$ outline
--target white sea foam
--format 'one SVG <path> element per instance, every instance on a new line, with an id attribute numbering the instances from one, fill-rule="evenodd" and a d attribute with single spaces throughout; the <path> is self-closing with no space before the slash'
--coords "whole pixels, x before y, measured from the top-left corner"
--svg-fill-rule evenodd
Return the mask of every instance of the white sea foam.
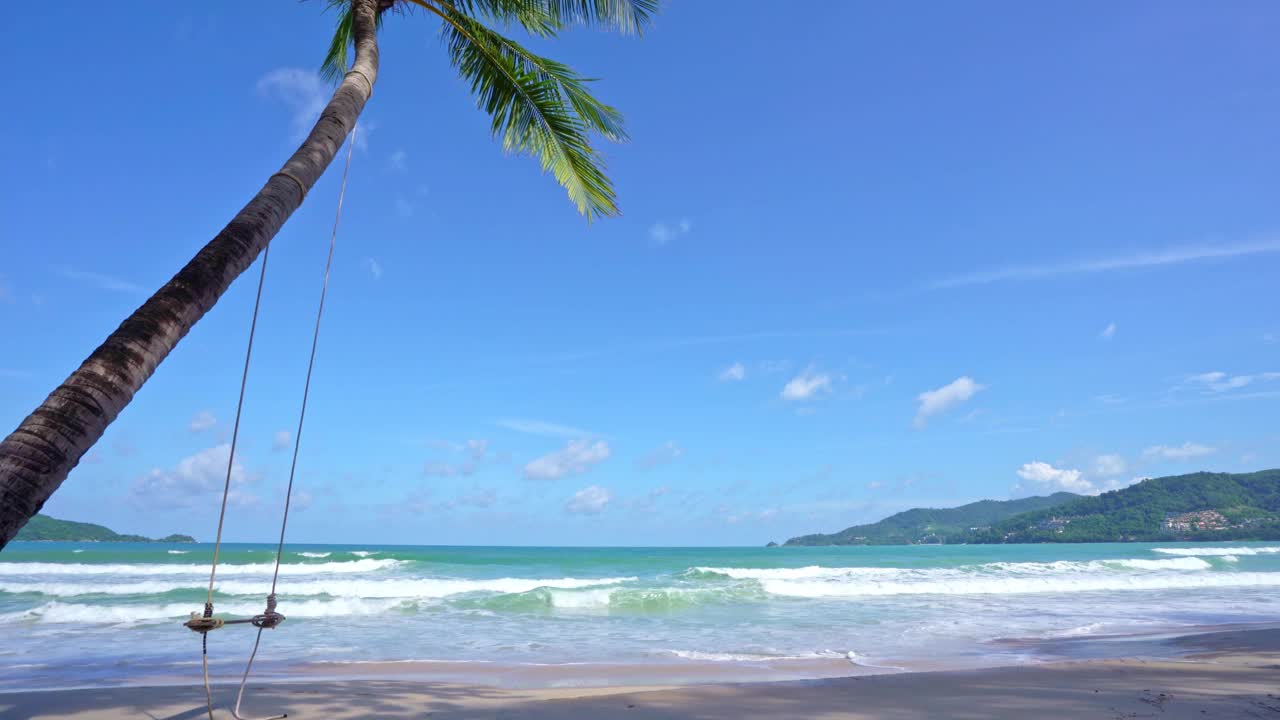
<path id="1" fill-rule="evenodd" d="M 958 573 L 922 578 L 904 578 L 897 581 L 862 579 L 843 581 L 765 580 L 761 583 L 766 593 L 794 597 L 826 598 L 902 595 L 1006 595 L 1036 593 L 1062 593 L 1238 587 L 1280 587 L 1280 573 L 1221 572 L 1217 573 L 1141 573 L 1125 574 L 1077 573 L 1043 577 L 974 577 Z"/>
<path id="2" fill-rule="evenodd" d="M 166 552 L 172 555 L 181 555 L 188 554 L 190 551 L 182 550 L 177 550 L 171 549 Z"/>
<path id="3" fill-rule="evenodd" d="M 612 578 L 560 578 L 556 579 L 504 578 L 477 580 L 422 578 L 406 578 L 374 580 L 344 578 L 285 582 L 280 585 L 278 595 L 283 599 L 323 595 L 347 598 L 439 598 L 477 592 L 508 594 L 521 593 L 541 588 L 568 590 L 620 584 L 638 579 L 634 577 Z M 15 593 L 38 593 L 49 596 L 66 597 L 101 594 L 114 595 L 148 595 L 187 589 L 199 589 L 206 586 L 207 579 L 203 577 L 184 579 L 112 583 L 96 576 L 84 582 L 12 581 L 0 578 L 0 592 Z M 215 584 L 216 592 L 223 595 L 240 596 L 259 596 L 268 592 L 264 580 L 222 580 Z M 570 607 L 573 600 L 564 600 L 564 607 Z"/>
<path id="4" fill-rule="evenodd" d="M 209 564 L 74 564 L 33 562 L 0 562 L 0 577 L 43 575 L 103 575 L 116 576 L 143 575 L 151 576 L 201 574 L 208 575 Z M 280 566 L 280 575 L 297 575 L 346 573 L 364 573 L 397 567 L 403 562 L 391 559 L 366 559 L 362 560 L 319 563 L 287 563 Z M 261 575 L 271 575 L 275 566 L 271 563 L 237 564 L 222 563 L 218 568 L 218 576 Z"/>
<path id="5" fill-rule="evenodd" d="M 0 614 L 0 623 L 31 622 L 58 624 L 66 623 L 104 625 L 127 623 L 170 623 L 176 618 L 184 618 L 201 609 L 198 603 L 171 603 L 160 605 L 94 605 L 53 601 L 29 610 Z M 349 598 L 328 601 L 312 600 L 292 603 L 280 609 L 290 618 L 320 618 L 359 615 L 372 615 L 386 612 L 402 604 L 402 600 L 375 600 Z M 250 616 L 263 611 L 262 603 L 241 602 L 219 605 L 216 609 L 219 616 Z"/>
<path id="6" fill-rule="evenodd" d="M 614 590 L 607 588 L 571 590 L 565 589 L 551 589 L 549 593 L 551 605 L 557 609 L 568 610 L 596 610 L 607 609 L 610 605 Z"/>
<path id="7" fill-rule="evenodd" d="M 296 553 L 300 556 L 311 558 L 324 558 L 328 557 L 333 553 L 329 552 L 307 552 L 304 551 Z"/>
<path id="8" fill-rule="evenodd" d="M 1077 572 L 1140 570 L 1170 570 L 1193 571 L 1213 569 L 1209 562 L 1193 557 L 1156 559 L 1125 559 L 1077 561 L 1031 562 L 1000 562 L 963 566 L 952 569 L 863 567 L 836 567 L 810 566 L 798 568 L 762 568 L 696 567 L 691 570 L 703 573 L 712 573 L 738 579 L 785 581 L 796 580 L 835 580 L 853 578 L 890 580 L 915 577 L 925 580 L 932 575 L 958 573 L 969 575 L 1030 575 L 1034 576 L 1055 575 Z"/>
<path id="9" fill-rule="evenodd" d="M 349 553 L 358 557 L 367 557 L 374 554 L 377 554 L 377 551 L 371 551 L 359 550 Z"/>
<path id="10" fill-rule="evenodd" d="M 1235 556 L 1250 555 L 1273 554 L 1280 553 L 1280 546 L 1266 546 L 1262 547 L 1212 547 L 1190 548 L 1154 548 L 1153 552 L 1164 554 L 1182 556 Z"/>
<path id="11" fill-rule="evenodd" d="M 848 659 L 852 661 L 857 655 L 852 652 L 845 653 L 826 650 L 800 654 L 790 654 L 780 653 L 776 654 L 741 652 L 710 652 L 691 650 L 670 650 L 666 653 L 685 659 L 712 662 L 765 662 L 828 659 Z"/>

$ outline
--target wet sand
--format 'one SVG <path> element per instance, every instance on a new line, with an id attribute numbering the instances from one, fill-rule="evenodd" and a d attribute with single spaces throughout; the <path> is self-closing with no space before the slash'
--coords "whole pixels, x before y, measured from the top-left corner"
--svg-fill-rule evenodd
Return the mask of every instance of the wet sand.
<path id="1" fill-rule="evenodd" d="M 1112 659 L 945 672 L 907 673 L 803 681 L 646 688 L 627 687 L 516 689 L 478 685 L 393 679 L 310 680 L 252 684 L 243 710 L 252 718 L 285 711 L 293 718 L 426 718 L 452 720 L 488 718 L 543 720 L 582 718 L 761 720 L 767 718 L 856 719 L 973 718 L 1017 719 L 1040 717 L 1097 718 L 1280 718 L 1280 629 L 1249 629 L 1164 639 L 1168 647 L 1184 656 L 1174 660 Z M 77 720 L 120 720 L 126 718 L 192 720 L 205 716 L 202 690 L 197 687 L 164 686 L 0 694 L 0 718 L 73 718 Z M 231 717 L 226 708 L 234 702 L 235 686 L 215 687 L 216 717 Z"/>

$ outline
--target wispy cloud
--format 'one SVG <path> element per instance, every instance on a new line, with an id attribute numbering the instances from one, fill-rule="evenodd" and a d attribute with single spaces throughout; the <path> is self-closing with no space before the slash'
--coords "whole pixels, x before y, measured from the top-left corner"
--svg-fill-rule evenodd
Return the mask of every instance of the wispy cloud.
<path id="1" fill-rule="evenodd" d="M 718 373 L 717 378 L 723 382 L 731 382 L 744 380 L 747 374 L 746 367 L 740 362 L 735 362 Z"/>
<path id="2" fill-rule="evenodd" d="M 429 476 L 446 477 L 460 477 L 471 476 L 478 470 L 488 454 L 489 441 L 485 439 L 470 439 L 462 443 L 451 443 L 446 441 L 433 444 L 437 447 L 445 448 L 466 455 L 461 461 L 428 461 L 424 467 L 424 474 Z"/>
<path id="3" fill-rule="evenodd" d="M 920 393 L 917 398 L 919 405 L 914 424 L 916 428 L 921 429 L 926 426 L 929 418 L 964 403 L 986 387 L 967 376 L 963 376 L 942 387 Z"/>
<path id="4" fill-rule="evenodd" d="M 654 223 L 649 229 L 649 237 L 652 244 L 656 246 L 664 246 L 678 238 L 691 232 L 692 222 L 687 218 L 671 223 L 661 221 Z"/>
<path id="5" fill-rule="evenodd" d="M 271 447 L 272 451 L 281 451 L 290 448 L 292 444 L 292 436 L 290 432 L 286 430 L 282 430 L 274 433 Z"/>
<path id="6" fill-rule="evenodd" d="M 1206 393 L 1221 393 L 1239 389 L 1258 383 L 1272 382 L 1280 379 L 1280 372 L 1267 372 L 1252 374 L 1230 375 L 1221 371 L 1214 371 L 1190 376 L 1184 381 L 1183 386 L 1196 389 Z"/>
<path id="7" fill-rule="evenodd" d="M 202 410 L 194 415 L 189 424 L 189 431 L 193 433 L 198 433 L 212 428 L 218 423 L 215 416 L 210 410 Z"/>
<path id="8" fill-rule="evenodd" d="M 641 469 L 647 470 L 658 466 L 676 461 L 685 454 L 685 449 L 674 441 L 667 441 L 640 458 L 637 464 Z"/>
<path id="9" fill-rule="evenodd" d="M 383 272 L 383 267 L 377 259 L 373 257 L 366 257 L 364 263 L 371 276 L 376 280 L 381 279 Z"/>
<path id="10" fill-rule="evenodd" d="M 414 213 L 415 209 L 411 201 L 402 193 L 396 192 L 394 197 L 396 210 L 399 216 L 405 218 L 411 217 Z"/>
<path id="11" fill-rule="evenodd" d="M 294 140 L 300 140 L 305 137 L 327 103 L 329 92 L 323 79 L 314 71 L 292 68 L 279 68 L 269 72 L 258 81 L 257 88 L 259 94 L 285 104 L 292 112 L 291 127 Z"/>
<path id="12" fill-rule="evenodd" d="M 136 294 L 146 293 L 146 289 L 140 285 L 109 275 L 66 267 L 59 267 L 55 269 L 57 274 L 65 278 L 85 283 L 99 289 Z"/>
<path id="13" fill-rule="evenodd" d="M 1144 458 L 1155 460 L 1186 461 L 1192 459 L 1209 455 L 1218 452 L 1216 448 L 1193 442 L 1186 442 L 1179 446 L 1157 445 L 1146 448 L 1143 453 Z"/>
<path id="14" fill-rule="evenodd" d="M 612 450 L 606 442 L 599 440 L 593 442 L 585 440 L 574 440 L 562 449 L 537 458 L 525 465 L 523 472 L 525 478 L 531 480 L 553 480 L 572 475 L 582 474 L 611 456 Z"/>
<path id="15" fill-rule="evenodd" d="M 1213 260 L 1228 259 L 1252 255 L 1280 252 L 1280 239 L 1268 239 L 1252 242 L 1233 244 L 1188 246 L 1094 259 L 1070 260 L 1047 264 L 1015 265 L 942 278 L 927 285 L 925 289 L 938 290 L 1013 281 L 1022 281 L 1061 276 L 1102 273 L 1133 269 L 1150 268 Z"/>
<path id="16" fill-rule="evenodd" d="M 593 485 L 582 489 L 573 494 L 566 503 L 565 508 L 566 512 L 574 514 L 597 514 L 603 511 L 613 498 L 613 493 L 607 489 Z"/>
<path id="17" fill-rule="evenodd" d="M 1111 340 L 1115 335 L 1117 330 L 1117 326 L 1115 322 L 1111 322 L 1098 334 L 1098 338 L 1104 340 Z"/>
<path id="18" fill-rule="evenodd" d="M 783 400 L 792 401 L 807 400 L 821 393 L 827 393 L 831 391 L 833 383 L 833 378 L 829 373 L 819 372 L 811 367 L 789 381 L 782 389 L 780 396 Z"/>
<path id="19" fill-rule="evenodd" d="M 600 434 L 572 426 L 538 420 L 508 418 L 498 420 L 495 424 L 500 427 L 522 433 L 541 436 L 579 438 L 595 437 Z"/>
<path id="20" fill-rule="evenodd" d="M 402 148 L 398 148 L 391 153 L 388 159 L 388 163 L 391 168 L 398 172 L 407 172 L 408 169 L 407 162 L 408 153 Z"/>

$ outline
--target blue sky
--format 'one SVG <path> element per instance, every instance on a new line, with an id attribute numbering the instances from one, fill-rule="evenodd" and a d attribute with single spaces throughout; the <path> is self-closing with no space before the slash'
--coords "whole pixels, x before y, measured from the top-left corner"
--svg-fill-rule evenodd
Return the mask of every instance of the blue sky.
<path id="1" fill-rule="evenodd" d="M 1271 3 L 1135 3 L 935 5 L 927 13 L 882 3 L 829 3 L 782 24 L 774 4 L 672 2 L 643 40 L 580 30 L 535 46 L 599 78 L 598 93 L 625 111 L 633 142 L 605 148 L 625 215 L 588 226 L 534 161 L 502 155 L 424 15 L 389 18 L 383 35 L 382 72 L 355 153 L 302 450 L 292 540 L 458 544 L 753 544 L 875 519 L 900 509 L 1072 489 L 1093 493 L 1141 478 L 1203 469 L 1238 471 L 1280 466 L 1280 214 L 1280 58 L 1273 45 L 1280 9 Z M 9 159 L 0 172 L 0 316 L 8 342 L 0 363 L 0 425 L 15 426 L 111 329 L 212 237 L 286 157 L 328 90 L 314 77 L 332 26 L 319 1 L 180 5 L 140 15 L 28 2 L 9 13 L 14 26 L 43 28 L 9 38 L 7 60 L 39 58 L 6 81 L 21 110 L 4 114 Z M 255 265 L 181 344 L 45 508 L 48 513 L 151 534 L 183 531 L 211 540 L 256 277 Z M 230 539 L 268 540 L 277 521 L 340 170 L 336 164 L 274 242 L 238 457 Z"/>

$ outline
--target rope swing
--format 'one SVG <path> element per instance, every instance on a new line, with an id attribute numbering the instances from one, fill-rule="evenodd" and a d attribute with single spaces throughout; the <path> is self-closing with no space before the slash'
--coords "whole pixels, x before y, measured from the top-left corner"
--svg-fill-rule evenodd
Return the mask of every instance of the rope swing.
<path id="1" fill-rule="evenodd" d="M 206 600 L 202 614 L 193 612 L 184 624 L 188 629 L 201 634 L 203 679 L 209 719 L 214 720 L 212 697 L 208 667 L 208 632 L 228 625 L 249 624 L 259 629 L 243 673 L 232 714 L 238 720 L 247 720 L 239 714 L 246 686 L 262 637 L 263 630 L 274 629 L 285 621 L 285 616 L 277 611 L 276 593 L 289 510 L 319 335 L 340 219 L 355 141 L 354 126 L 348 140 L 348 147 L 318 306 L 289 474 L 271 585 L 264 612 L 251 618 L 229 619 L 214 617 L 213 596 L 221 542 L 253 344 L 264 284 L 270 245 L 263 249 L 263 260 L 260 272 L 235 417 Z M 282 720 L 288 716 L 282 713 L 263 720 Z"/>

